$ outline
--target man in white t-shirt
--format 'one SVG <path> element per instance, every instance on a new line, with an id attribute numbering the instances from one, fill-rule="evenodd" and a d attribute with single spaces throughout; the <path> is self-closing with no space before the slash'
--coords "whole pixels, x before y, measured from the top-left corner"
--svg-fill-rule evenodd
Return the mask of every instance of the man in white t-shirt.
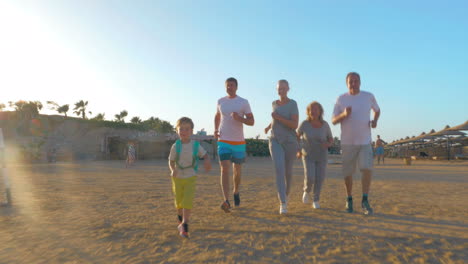
<path id="1" fill-rule="evenodd" d="M 220 160 L 221 174 L 221 184 L 224 200 L 220 208 L 226 212 L 230 212 L 231 206 L 228 198 L 229 194 L 229 178 L 230 168 L 233 167 L 233 191 L 235 206 L 240 206 L 240 201 L 239 188 L 241 176 L 241 168 L 242 164 L 245 160 L 246 150 L 246 145 L 243 132 L 243 125 L 254 126 L 254 118 L 249 104 L 247 100 L 236 95 L 238 83 L 236 79 L 231 77 L 226 80 L 225 85 L 228 96 L 222 98 L 218 100 L 216 113 L 214 122 L 215 126 L 214 134 L 218 142 L 218 155 Z"/>
<path id="2" fill-rule="evenodd" d="M 348 213 L 353 213 L 352 188 L 352 176 L 355 170 L 357 163 L 362 173 L 362 189 L 363 195 L 361 205 L 365 214 L 372 214 L 373 210 L 370 205 L 368 199 L 368 195 L 371 181 L 373 164 L 373 153 L 371 139 L 371 128 L 376 128 L 378 119 L 380 115 L 380 109 L 373 94 L 365 91 L 360 91 L 360 77 L 358 73 L 354 72 L 349 72 L 346 79 L 349 92 L 339 96 L 334 107 L 332 122 L 335 125 L 341 122 L 341 142 L 343 166 L 343 171 L 348 198 L 347 197 L 346 209 Z M 371 108 L 374 113 L 374 117 L 371 122 L 370 115 Z"/>

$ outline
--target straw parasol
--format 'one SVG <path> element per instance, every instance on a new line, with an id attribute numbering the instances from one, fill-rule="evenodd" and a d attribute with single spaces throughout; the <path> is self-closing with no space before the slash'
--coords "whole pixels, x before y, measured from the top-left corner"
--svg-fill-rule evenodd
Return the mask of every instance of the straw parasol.
<path id="1" fill-rule="evenodd" d="M 468 130 L 468 119 L 466 122 L 457 126 L 450 128 L 449 128 L 446 130 L 453 131 Z"/>

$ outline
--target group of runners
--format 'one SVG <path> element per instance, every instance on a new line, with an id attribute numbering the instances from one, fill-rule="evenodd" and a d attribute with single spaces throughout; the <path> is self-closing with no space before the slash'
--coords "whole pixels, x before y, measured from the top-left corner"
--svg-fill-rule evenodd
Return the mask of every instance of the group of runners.
<path id="1" fill-rule="evenodd" d="M 264 129 L 265 133 L 270 132 L 269 147 L 274 167 L 280 214 L 286 214 L 288 210 L 288 197 L 290 193 L 293 163 L 296 158 L 302 158 L 304 169 L 304 192 L 302 197 L 303 203 L 312 203 L 312 208 L 319 209 L 320 193 L 326 174 L 328 149 L 334 141 L 329 125 L 323 118 L 323 106 L 314 100 L 306 108 L 306 119 L 299 124 L 299 113 L 296 101 L 288 97 L 289 83 L 285 80 L 279 80 L 277 84 L 278 99 L 272 102 L 272 122 Z M 381 112 L 373 93 L 360 90 L 360 75 L 354 71 L 346 75 L 347 92 L 339 96 L 333 110 L 332 125 L 341 124 L 342 171 L 344 178 L 347 194 L 345 210 L 350 213 L 354 212 L 352 192 L 353 175 L 357 165 L 362 173 L 362 197 L 361 204 L 364 214 L 372 214 L 373 210 L 368 199 L 371 181 L 373 164 L 373 150 L 371 138 L 371 129 L 376 127 Z M 233 200 L 235 208 L 241 205 L 240 187 L 242 168 L 246 155 L 246 144 L 243 131 L 243 125 L 253 126 L 255 122 L 248 100 L 237 95 L 238 83 L 235 78 L 228 78 L 225 82 L 227 96 L 218 100 L 214 123 L 214 135 L 218 141 L 218 152 L 221 174 L 221 187 L 223 198 L 220 208 L 227 213 L 231 212 Z M 183 117 L 176 122 L 176 130 L 180 139 L 171 147 L 169 162 L 178 221 L 178 230 L 181 237 L 188 237 L 188 226 L 193 200 L 199 160 L 203 159 L 203 166 L 206 171 L 212 169 L 208 154 L 199 143 L 190 139 L 194 126 L 191 118 Z M 230 177 L 233 179 L 232 200 L 231 199 Z M 371 109 L 375 115 L 370 120 Z"/>

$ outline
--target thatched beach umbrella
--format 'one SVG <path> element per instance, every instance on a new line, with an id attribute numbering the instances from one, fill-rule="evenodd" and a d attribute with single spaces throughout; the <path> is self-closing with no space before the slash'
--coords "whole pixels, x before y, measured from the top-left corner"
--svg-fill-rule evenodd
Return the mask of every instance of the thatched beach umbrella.
<path id="1" fill-rule="evenodd" d="M 450 127 L 446 126 L 447 127 L 442 130 L 437 132 L 432 133 L 431 136 L 446 139 L 447 153 L 447 159 L 450 160 L 450 146 L 451 148 L 450 142 L 451 136 L 464 136 L 465 134 L 466 133 L 456 130 L 450 130 Z"/>
<path id="2" fill-rule="evenodd" d="M 453 131 L 467 131 L 468 129 L 468 121 L 466 121 L 466 122 L 457 126 L 450 128 L 449 128 L 446 130 Z"/>

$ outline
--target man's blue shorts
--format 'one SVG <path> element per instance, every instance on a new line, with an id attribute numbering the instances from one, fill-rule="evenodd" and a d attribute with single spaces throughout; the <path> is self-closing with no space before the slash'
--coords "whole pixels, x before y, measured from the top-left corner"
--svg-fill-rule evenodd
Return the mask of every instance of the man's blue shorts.
<path id="1" fill-rule="evenodd" d="M 375 154 L 378 155 L 383 155 L 384 153 L 384 147 L 380 146 L 376 148 Z"/>
<path id="2" fill-rule="evenodd" d="M 246 150 L 246 146 L 245 142 L 235 142 L 233 145 L 233 142 L 218 141 L 218 154 L 220 161 L 229 160 L 237 164 L 241 164 L 245 162 Z"/>

